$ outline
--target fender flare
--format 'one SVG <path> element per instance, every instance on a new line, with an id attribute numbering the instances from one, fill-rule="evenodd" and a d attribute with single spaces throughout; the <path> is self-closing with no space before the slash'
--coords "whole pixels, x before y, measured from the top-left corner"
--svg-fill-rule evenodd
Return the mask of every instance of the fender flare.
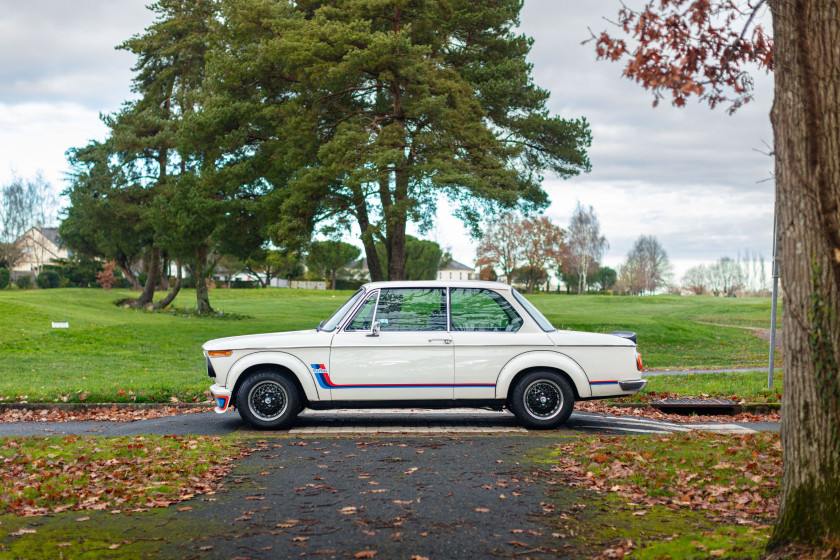
<path id="1" fill-rule="evenodd" d="M 588 398 L 592 396 L 589 380 L 585 373 L 579 364 L 569 356 L 560 352 L 544 350 L 536 350 L 520 354 L 510 360 L 502 369 L 496 381 L 496 391 L 495 398 L 500 399 L 507 399 L 511 385 L 519 372 L 529 369 L 541 368 L 558 369 L 565 373 L 574 385 L 580 398 Z"/>
<path id="2" fill-rule="evenodd" d="M 308 401 L 321 401 L 313 374 L 307 366 L 297 357 L 289 353 L 273 351 L 256 351 L 240 358 L 231 367 L 228 373 L 225 384 L 232 391 L 236 388 L 242 374 L 250 368 L 257 366 L 270 365 L 280 366 L 292 372 L 302 388 Z"/>

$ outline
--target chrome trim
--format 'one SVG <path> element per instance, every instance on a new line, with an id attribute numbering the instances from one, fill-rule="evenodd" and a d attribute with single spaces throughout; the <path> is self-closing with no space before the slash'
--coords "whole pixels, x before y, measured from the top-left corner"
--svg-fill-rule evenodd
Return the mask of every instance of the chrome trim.
<path id="1" fill-rule="evenodd" d="M 637 380 L 633 380 L 619 381 L 619 386 L 621 390 L 626 391 L 639 391 L 643 389 L 646 385 L 648 381 L 647 379 L 639 379 Z"/>

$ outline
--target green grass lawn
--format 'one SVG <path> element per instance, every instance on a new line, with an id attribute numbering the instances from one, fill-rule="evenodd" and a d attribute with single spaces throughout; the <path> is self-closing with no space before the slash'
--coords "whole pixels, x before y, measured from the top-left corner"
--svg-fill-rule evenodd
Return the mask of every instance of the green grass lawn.
<path id="1" fill-rule="evenodd" d="M 636 297 L 594 296 L 559 296 L 540 294 L 529 298 L 557 328 L 603 332 L 626 330 L 637 332 L 639 350 L 648 369 L 682 369 L 766 367 L 768 358 L 768 343 L 756 336 L 756 329 L 769 329 L 771 300 L 767 298 L 737 298 L 658 296 Z"/>
<path id="2" fill-rule="evenodd" d="M 62 400 L 96 402 L 131 401 L 167 401 L 173 395 L 184 401 L 201 398 L 210 381 L 205 372 L 200 347 L 207 339 L 244 334 L 312 328 L 331 314 L 351 292 L 323 292 L 283 289 L 210 291 L 213 308 L 250 317 L 242 320 L 201 319 L 118 308 L 112 302 L 135 294 L 124 290 L 72 289 L 0 291 L 0 398 L 6 401 L 50 402 Z M 639 350 L 648 369 L 747 367 L 766 368 L 767 343 L 743 327 L 769 328 L 770 300 L 664 296 L 646 297 L 566 296 L 539 294 L 530 298 L 557 327 L 605 332 L 617 329 L 636 331 L 639 335 Z M 194 306 L 195 291 L 184 290 L 174 304 L 186 307 Z M 69 330 L 51 329 L 52 320 L 69 321 Z"/>

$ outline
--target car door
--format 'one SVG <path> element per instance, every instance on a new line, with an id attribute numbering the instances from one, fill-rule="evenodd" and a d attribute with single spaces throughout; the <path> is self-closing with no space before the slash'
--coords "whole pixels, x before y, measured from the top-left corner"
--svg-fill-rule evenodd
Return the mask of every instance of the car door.
<path id="1" fill-rule="evenodd" d="M 332 400 L 398 400 L 453 399 L 454 355 L 451 336 L 447 329 L 447 303 L 446 290 L 442 288 L 388 288 L 372 293 L 345 327 L 333 336 L 328 373 L 324 378 L 332 392 Z M 378 334 L 373 328 L 378 324 Z"/>
<path id="2" fill-rule="evenodd" d="M 501 370 L 511 359 L 525 351 L 547 346 L 551 343 L 543 332 L 535 332 L 523 327 L 525 323 L 522 317 L 500 293 L 484 288 L 450 288 L 451 333 L 454 341 L 455 363 L 455 381 L 454 398 L 459 399 L 493 399 L 496 395 L 496 381 Z"/>

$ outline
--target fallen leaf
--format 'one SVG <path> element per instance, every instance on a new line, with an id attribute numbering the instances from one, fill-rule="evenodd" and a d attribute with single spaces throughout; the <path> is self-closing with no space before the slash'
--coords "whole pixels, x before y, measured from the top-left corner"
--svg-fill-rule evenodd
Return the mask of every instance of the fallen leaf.
<path id="1" fill-rule="evenodd" d="M 479 507 L 480 508 L 474 508 L 474 511 L 482 513 L 489 513 L 491 509 L 487 508 L 483 508 Z"/>
<path id="2" fill-rule="evenodd" d="M 21 528 L 17 531 L 12 533 L 8 533 L 12 536 L 21 536 L 27 534 L 34 534 L 38 532 L 34 529 L 26 528 Z"/>
<path id="3" fill-rule="evenodd" d="M 354 555 L 354 558 L 359 559 L 365 559 L 374 558 L 377 554 L 377 550 L 366 550 L 358 552 Z"/>
<path id="4" fill-rule="evenodd" d="M 293 538 L 292 537 L 291 542 L 305 542 L 309 540 L 309 537 L 301 536 L 297 536 Z"/>

